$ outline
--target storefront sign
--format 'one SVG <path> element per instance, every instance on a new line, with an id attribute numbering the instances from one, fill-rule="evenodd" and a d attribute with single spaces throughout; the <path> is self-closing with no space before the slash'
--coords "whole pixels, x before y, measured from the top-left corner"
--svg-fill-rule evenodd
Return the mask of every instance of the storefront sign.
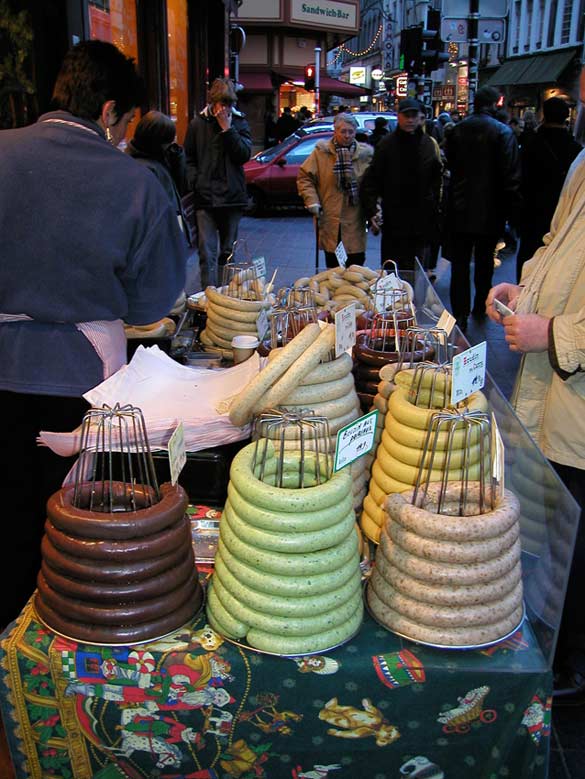
<path id="1" fill-rule="evenodd" d="M 442 95 L 444 100 L 449 100 L 455 98 L 455 85 L 451 84 L 447 85 L 443 85 L 442 90 Z"/>
<path id="2" fill-rule="evenodd" d="M 396 96 L 399 98 L 406 97 L 408 88 L 408 79 L 407 74 L 403 76 L 398 76 L 396 79 Z"/>
<path id="3" fill-rule="evenodd" d="M 350 67 L 349 83 L 357 85 L 365 85 L 366 81 L 366 67 Z"/>
<path id="4" fill-rule="evenodd" d="M 376 81 L 381 81 L 384 75 L 384 74 L 382 70 L 378 68 L 376 68 L 372 70 L 371 74 L 371 78 Z"/>
<path id="5" fill-rule="evenodd" d="M 358 32 L 358 9 L 357 4 L 330 0 L 290 0 L 290 21 L 308 27 L 318 26 L 333 29 L 338 28 L 350 31 Z"/>
<path id="6" fill-rule="evenodd" d="M 443 96 L 443 93 L 442 86 L 438 85 L 440 86 L 434 86 L 432 92 L 432 96 L 433 100 L 441 100 Z"/>

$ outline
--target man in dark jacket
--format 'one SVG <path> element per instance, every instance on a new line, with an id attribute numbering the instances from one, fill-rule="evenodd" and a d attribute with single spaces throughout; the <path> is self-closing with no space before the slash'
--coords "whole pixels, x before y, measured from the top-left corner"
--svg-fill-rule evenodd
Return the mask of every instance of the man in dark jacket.
<path id="1" fill-rule="evenodd" d="M 470 312 L 475 319 L 482 320 L 486 317 L 485 302 L 491 286 L 494 264 L 494 253 L 497 242 L 504 231 L 507 219 L 513 223 L 517 220 L 521 203 L 520 188 L 520 168 L 517 142 L 512 130 L 492 116 L 500 93 L 492 87 L 483 87 L 476 92 L 473 114 L 457 124 L 448 137 L 445 147 L 447 163 L 451 173 L 447 210 L 447 226 L 450 236 L 451 281 L 450 294 L 452 311 L 461 330 L 465 332 Z M 470 264 L 473 254 L 475 261 L 474 281 L 475 287 L 474 305 L 471 309 L 470 278 Z"/>
<path id="2" fill-rule="evenodd" d="M 530 259 L 541 245 L 543 236 L 549 231 L 550 225 L 566 175 L 573 161 L 582 148 L 573 138 L 569 132 L 566 124 L 570 108 L 562 98 L 552 97 L 543 103 L 543 123 L 533 134 L 528 142 L 524 143 L 521 149 L 521 189 L 524 201 L 520 229 L 521 244 L 517 257 L 517 278 L 519 282 L 524 262 Z"/>
<path id="3" fill-rule="evenodd" d="M 286 106 L 276 123 L 275 132 L 277 141 L 281 142 L 295 131 L 301 124 L 292 114 L 290 107 Z"/>
<path id="4" fill-rule="evenodd" d="M 243 210 L 247 203 L 246 187 L 243 166 L 250 158 L 252 143 L 250 128 L 243 115 L 235 109 L 236 95 L 232 82 L 228 79 L 218 78 L 211 84 L 209 105 L 189 124 L 184 143 L 187 166 L 187 184 L 193 193 L 198 235 L 198 248 L 200 260 L 202 287 L 221 284 L 222 269 L 233 248 Z"/>
<path id="5" fill-rule="evenodd" d="M 365 214 L 374 230 L 378 227 L 376 218 L 377 200 L 381 198 L 383 224 L 382 225 L 381 262 L 394 259 L 402 270 L 413 270 L 416 256 L 423 264 L 429 243 L 436 238 L 438 226 L 438 214 L 442 177 L 442 168 L 438 144 L 423 132 L 420 118 L 424 116 L 424 110 L 420 102 L 413 98 L 406 98 L 399 103 L 398 125 L 395 131 L 381 139 L 376 146 L 373 159 L 363 178 L 360 190 L 360 196 Z"/>

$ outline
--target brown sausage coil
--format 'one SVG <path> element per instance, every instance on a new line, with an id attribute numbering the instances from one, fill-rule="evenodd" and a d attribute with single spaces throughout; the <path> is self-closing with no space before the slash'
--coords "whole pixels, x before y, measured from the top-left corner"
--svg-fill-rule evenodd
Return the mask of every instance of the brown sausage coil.
<path id="1" fill-rule="evenodd" d="M 149 579 L 137 582 L 127 583 L 120 583 L 116 578 L 112 578 L 108 583 L 103 582 L 86 581 L 62 575 L 51 567 L 45 558 L 42 564 L 42 571 L 48 585 L 55 591 L 82 601 L 97 601 L 121 603 L 127 601 L 143 601 L 171 592 L 191 576 L 196 576 L 195 563 L 191 547 L 179 564 Z"/>
<path id="2" fill-rule="evenodd" d="M 45 524 L 45 532 L 55 547 L 69 554 L 77 557 L 95 560 L 134 562 L 167 554 L 177 549 L 191 543 L 189 519 L 184 515 L 172 527 L 143 538 L 114 541 L 110 541 L 103 539 L 86 539 L 70 537 L 55 527 L 49 519 Z"/>
<path id="3" fill-rule="evenodd" d="M 38 575 L 37 584 L 40 601 L 48 606 L 58 613 L 79 622 L 99 625 L 120 626 L 138 624 L 159 619 L 178 608 L 191 597 L 198 586 L 198 582 L 195 571 L 187 580 L 182 582 L 175 590 L 160 597 L 138 602 L 120 603 L 114 606 L 105 606 L 98 602 L 84 602 L 64 595 L 49 587 L 42 571 Z"/>
<path id="4" fill-rule="evenodd" d="M 42 540 L 41 549 L 42 555 L 52 569 L 68 577 L 96 582 L 110 582 L 114 580 L 120 583 L 140 582 L 151 578 L 180 563 L 185 554 L 185 548 L 182 544 L 170 553 L 146 560 L 139 560 L 135 562 L 118 562 L 106 563 L 102 561 L 93 561 L 73 556 L 62 551 L 55 547 L 46 534 Z"/>
<path id="5" fill-rule="evenodd" d="M 57 632 L 88 643 L 112 643 L 125 644 L 142 642 L 163 636 L 176 630 L 184 625 L 196 615 L 201 607 L 203 595 L 199 586 L 190 598 L 173 611 L 162 618 L 130 626 L 102 626 L 80 623 L 62 616 L 49 606 L 41 601 L 39 597 L 35 597 L 35 607 L 40 619 Z"/>
<path id="6" fill-rule="evenodd" d="M 382 340 L 379 336 L 372 339 L 368 333 L 362 333 L 357 335 L 356 342 L 354 349 L 354 358 L 360 362 L 375 366 L 379 368 L 389 363 L 397 362 L 400 356 L 399 352 L 395 351 L 385 351 L 368 346 L 368 342 L 373 343 L 374 347 L 378 344 L 382 346 Z M 433 350 L 428 347 L 426 349 L 420 348 L 404 352 L 404 358 L 409 361 L 418 362 L 432 359 L 433 355 Z M 387 330 L 385 342 L 393 343 L 394 335 L 393 331 Z M 404 332 L 399 331 L 399 335 L 404 335 Z M 421 344 L 421 340 L 417 340 L 417 344 Z"/>
<path id="7" fill-rule="evenodd" d="M 59 490 L 49 500 L 47 506 L 48 517 L 56 528 L 70 534 L 95 539 L 129 539 L 153 534 L 173 525 L 185 514 L 188 503 L 187 495 L 180 486 L 167 483 L 160 486 L 161 500 L 153 505 L 149 506 L 143 485 L 135 487 L 136 500 L 140 508 L 136 511 L 110 513 L 77 508 L 72 505 L 74 490 L 73 486 Z M 114 498 L 116 503 L 123 497 L 124 492 L 129 493 L 129 488 L 120 482 L 113 482 Z M 81 505 L 88 505 L 91 484 L 86 483 L 81 486 Z"/>

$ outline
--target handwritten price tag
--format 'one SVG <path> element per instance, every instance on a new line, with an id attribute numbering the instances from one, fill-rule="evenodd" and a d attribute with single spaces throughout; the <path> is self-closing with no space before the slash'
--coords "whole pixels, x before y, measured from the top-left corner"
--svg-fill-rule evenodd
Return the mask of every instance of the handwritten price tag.
<path id="1" fill-rule="evenodd" d="M 262 255 L 262 257 L 257 257 L 252 260 L 256 273 L 257 278 L 264 278 L 266 275 L 266 264 L 265 259 Z"/>
<path id="2" fill-rule="evenodd" d="M 377 282 L 375 289 L 375 299 L 374 303 L 377 311 L 381 311 L 385 309 L 386 306 L 393 302 L 392 291 L 400 291 L 403 289 L 401 281 L 395 273 L 391 272 L 385 276 L 381 277 Z"/>
<path id="3" fill-rule="evenodd" d="M 257 329 L 259 340 L 263 340 L 270 326 L 266 309 L 262 309 L 259 314 L 257 318 Z"/>
<path id="4" fill-rule="evenodd" d="M 337 436 L 334 466 L 335 473 L 370 451 L 373 447 L 378 415 L 378 411 L 374 410 L 352 422 L 339 430 Z"/>
<path id="5" fill-rule="evenodd" d="M 171 479 L 171 484 L 175 485 L 186 461 L 186 454 L 183 423 L 180 422 L 171 436 L 168 443 L 168 450 Z"/>
<path id="6" fill-rule="evenodd" d="M 455 405 L 483 387 L 485 383 L 486 361 L 486 342 L 484 341 L 453 357 L 453 362 L 451 396 L 451 404 Z"/>
<path id="7" fill-rule="evenodd" d="M 335 254 L 340 266 L 345 267 L 348 257 L 346 250 L 344 246 L 343 242 L 340 241 L 335 250 Z"/>
<path id="8" fill-rule="evenodd" d="M 335 358 L 339 357 L 345 351 L 351 350 L 356 342 L 356 303 L 352 303 L 335 313 Z"/>

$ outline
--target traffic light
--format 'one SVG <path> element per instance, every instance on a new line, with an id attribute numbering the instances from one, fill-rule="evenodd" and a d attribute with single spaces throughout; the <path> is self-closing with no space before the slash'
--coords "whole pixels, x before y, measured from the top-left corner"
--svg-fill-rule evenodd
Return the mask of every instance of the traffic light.
<path id="1" fill-rule="evenodd" d="M 306 91 L 315 91 L 315 64 L 309 64 L 305 66 L 304 75 L 304 87 Z"/>
<path id="2" fill-rule="evenodd" d="M 439 11 L 429 7 L 427 14 L 427 29 L 423 30 L 423 39 L 425 43 L 422 55 L 426 74 L 430 74 L 431 72 L 440 68 L 443 64 L 449 60 L 449 54 L 444 51 L 444 44 L 440 37 L 441 16 Z"/>
<path id="3" fill-rule="evenodd" d="M 422 58 L 421 58 L 423 42 L 422 35 L 422 24 L 417 26 L 406 28 L 401 31 L 399 67 L 410 75 L 420 75 L 422 72 Z"/>

